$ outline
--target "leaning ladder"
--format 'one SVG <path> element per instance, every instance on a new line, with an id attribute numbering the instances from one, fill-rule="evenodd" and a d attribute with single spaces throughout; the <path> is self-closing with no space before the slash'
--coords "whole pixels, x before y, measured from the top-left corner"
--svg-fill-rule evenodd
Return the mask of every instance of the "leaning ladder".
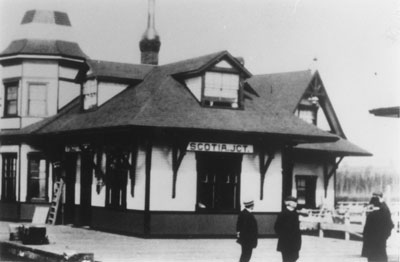
<path id="1" fill-rule="evenodd" d="M 47 224 L 49 224 L 54 225 L 56 221 L 58 210 L 60 203 L 61 197 L 63 190 L 64 183 L 62 179 L 61 179 L 55 183 L 55 187 L 54 189 L 53 196 L 51 204 L 47 218 Z"/>

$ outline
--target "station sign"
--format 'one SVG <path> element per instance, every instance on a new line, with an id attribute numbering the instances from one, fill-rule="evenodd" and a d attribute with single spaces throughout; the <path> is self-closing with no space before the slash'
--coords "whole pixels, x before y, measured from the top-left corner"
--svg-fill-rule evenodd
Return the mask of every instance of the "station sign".
<path id="1" fill-rule="evenodd" d="M 189 142 L 187 147 L 187 151 L 209 152 L 214 152 L 235 153 L 243 153 L 250 154 L 254 152 L 253 145 L 243 144 L 231 144 L 223 143 L 201 142 Z"/>

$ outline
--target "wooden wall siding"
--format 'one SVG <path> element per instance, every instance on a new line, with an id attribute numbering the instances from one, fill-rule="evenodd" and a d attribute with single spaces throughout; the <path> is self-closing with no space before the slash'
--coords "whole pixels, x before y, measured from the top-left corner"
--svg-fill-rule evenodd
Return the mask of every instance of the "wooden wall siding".
<path id="1" fill-rule="evenodd" d="M 101 207 L 105 207 L 105 203 L 106 193 L 105 186 L 101 189 L 99 193 L 97 193 L 97 179 L 93 173 L 92 175 L 91 196 L 91 204 L 92 206 Z"/>
<path id="2" fill-rule="evenodd" d="M 246 154 L 243 156 L 241 177 L 241 204 L 244 199 L 251 198 L 255 199 L 255 212 L 278 212 L 281 210 L 282 180 L 282 173 L 281 152 L 279 149 L 276 153 L 266 173 L 264 183 L 264 195 L 263 200 L 260 200 L 260 184 L 261 180 L 259 155 L 257 153 L 253 154 Z"/>
<path id="3" fill-rule="evenodd" d="M 146 178 L 145 167 L 146 151 L 144 147 L 140 146 L 138 150 L 136 164 L 135 181 L 134 196 L 131 195 L 131 181 L 128 177 L 127 190 L 127 209 L 138 210 L 144 210 L 145 200 L 145 184 Z"/>
<path id="4" fill-rule="evenodd" d="M 99 229 L 118 233 L 144 235 L 144 216 L 143 212 L 125 211 L 101 208 L 97 207 L 92 207 L 92 216 L 91 227 Z"/>
<path id="5" fill-rule="evenodd" d="M 182 211 L 195 211 L 196 195 L 196 184 L 197 178 L 195 152 L 187 152 L 183 158 L 177 174 L 176 187 L 176 193 L 175 198 L 172 197 L 173 183 L 172 154 L 172 148 L 169 146 L 163 146 L 159 145 L 153 147 L 152 157 L 151 178 L 151 184 L 150 188 L 151 192 L 150 201 L 150 210 L 169 211 L 175 210 Z"/>
<path id="6" fill-rule="evenodd" d="M 98 94 L 97 92 L 98 98 L 98 106 L 100 106 L 113 97 L 125 89 L 128 86 L 125 84 L 121 84 L 106 82 L 100 82 L 99 80 L 98 85 Z"/>
<path id="7" fill-rule="evenodd" d="M 54 62 L 53 63 L 33 62 L 24 62 L 23 67 L 22 90 L 22 96 L 21 107 L 20 115 L 23 117 L 28 115 L 28 87 L 29 83 L 47 83 L 47 116 L 53 115 L 57 113 L 58 82 L 58 64 Z"/>
<path id="8" fill-rule="evenodd" d="M 18 77 L 20 77 L 22 74 L 22 65 L 20 64 L 16 64 L 18 65 L 14 65 L 4 66 L 2 68 L 2 75 L 3 79 Z M 2 92 L 1 94 L 3 94 Z"/>
<path id="9" fill-rule="evenodd" d="M 314 162 L 308 161 L 301 161 L 297 160 L 294 166 L 293 173 L 293 182 L 292 193 L 295 197 L 297 195 L 296 184 L 295 180 L 297 175 L 308 175 L 317 177 L 316 194 L 316 206 L 324 205 L 328 207 L 334 207 L 334 181 L 333 176 L 328 184 L 327 197 L 325 197 L 324 180 L 324 163 L 321 161 L 314 160 Z M 333 166 L 328 164 L 328 170 L 332 170 Z"/>
<path id="10" fill-rule="evenodd" d="M 0 220 L 10 220 L 8 221 L 18 220 L 19 217 L 18 212 L 19 214 L 18 205 L 17 203 L 4 203 L 0 202 Z"/>
<path id="11" fill-rule="evenodd" d="M 159 213 L 152 213 L 150 236 L 168 236 L 177 237 L 198 236 L 202 237 L 213 236 L 229 236 L 231 237 L 236 235 L 236 230 L 237 214 L 204 214 L 168 213 L 161 212 Z M 273 226 L 277 216 L 277 213 L 260 214 L 254 213 L 258 223 L 258 230 L 260 235 L 269 236 L 275 234 Z"/>
<path id="12" fill-rule="evenodd" d="M 64 81 L 60 80 L 59 83 L 58 102 L 58 109 L 62 108 L 63 107 L 70 102 L 79 95 L 80 95 L 81 88 L 80 84 L 72 83 L 74 82 Z"/>

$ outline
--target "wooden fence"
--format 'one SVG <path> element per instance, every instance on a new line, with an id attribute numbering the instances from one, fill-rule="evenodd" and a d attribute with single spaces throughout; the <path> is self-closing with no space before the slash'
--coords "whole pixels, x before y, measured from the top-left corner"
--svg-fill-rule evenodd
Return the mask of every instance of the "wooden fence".
<path id="1" fill-rule="evenodd" d="M 325 230 L 334 231 L 340 231 L 345 233 L 345 240 L 350 240 L 350 234 L 361 238 L 366 219 L 367 214 L 370 210 L 368 206 L 368 202 L 343 202 L 338 203 L 337 207 L 333 209 L 322 208 L 318 209 L 303 209 L 299 211 L 300 215 L 300 223 L 301 230 L 319 230 L 319 236 L 323 238 Z M 392 216 L 396 232 L 400 233 L 400 203 L 390 205 Z"/>

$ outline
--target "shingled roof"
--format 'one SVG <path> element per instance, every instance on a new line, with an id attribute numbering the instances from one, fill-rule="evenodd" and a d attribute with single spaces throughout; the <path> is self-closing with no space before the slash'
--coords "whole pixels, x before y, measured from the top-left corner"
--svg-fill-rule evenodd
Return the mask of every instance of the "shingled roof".
<path id="1" fill-rule="evenodd" d="M 303 71 L 297 71 L 293 72 L 258 75 L 252 77 L 246 81 L 259 95 L 264 102 L 272 106 L 284 109 L 290 112 L 294 112 L 298 105 L 302 97 L 309 85 L 313 77 L 310 70 L 305 70 Z"/>
<path id="2" fill-rule="evenodd" d="M 325 143 L 310 143 L 298 145 L 294 149 L 301 150 L 308 150 L 315 151 L 323 153 L 327 153 L 336 156 L 372 156 L 371 153 L 361 148 L 347 140 L 342 138 L 341 137 L 338 141 Z"/>
<path id="3" fill-rule="evenodd" d="M 249 79 L 247 82 L 259 95 L 262 100 L 267 104 L 293 113 L 296 109 L 303 96 L 314 77 L 310 70 L 306 70 L 302 71 L 299 71 L 283 73 L 256 75 Z M 304 144 L 296 146 L 295 149 L 310 150 L 314 150 L 324 152 L 330 152 L 331 154 L 347 156 L 371 156 L 372 154 L 348 141 L 344 137 L 337 140 L 339 141 L 328 143 L 320 143 Z"/>
<path id="4" fill-rule="evenodd" d="M 12 41 L 9 45 L 0 55 L 0 57 L 4 57 L 8 56 L 24 54 L 27 55 L 55 55 L 72 58 L 83 59 L 89 58 L 81 49 L 77 43 L 59 40 L 52 40 L 30 39 L 20 39 Z"/>
<path id="5" fill-rule="evenodd" d="M 79 104 L 73 109 L 64 114 L 57 116 L 33 133 L 38 134 L 57 134 L 78 131 L 100 130 L 106 128 L 137 127 L 162 127 L 201 130 L 212 130 L 238 132 L 244 132 L 284 136 L 308 142 L 336 141 L 338 137 L 321 130 L 314 126 L 308 124 L 296 117 L 292 113 L 280 110 L 264 102 L 264 98 L 251 94 L 244 100 L 244 109 L 231 109 L 204 107 L 195 99 L 185 85 L 171 74 L 189 72 L 199 70 L 222 55 L 218 53 L 211 55 L 189 60 L 187 65 L 183 62 L 154 67 L 146 76 L 141 84 L 129 87 L 100 107 L 96 110 L 87 112 L 80 112 Z"/>
<path id="6" fill-rule="evenodd" d="M 97 60 L 88 60 L 87 62 L 90 68 L 87 78 L 92 77 L 117 78 L 122 79 L 143 80 L 146 75 L 152 70 L 154 66 L 150 65 L 142 64 L 133 64 L 113 62 Z"/>

